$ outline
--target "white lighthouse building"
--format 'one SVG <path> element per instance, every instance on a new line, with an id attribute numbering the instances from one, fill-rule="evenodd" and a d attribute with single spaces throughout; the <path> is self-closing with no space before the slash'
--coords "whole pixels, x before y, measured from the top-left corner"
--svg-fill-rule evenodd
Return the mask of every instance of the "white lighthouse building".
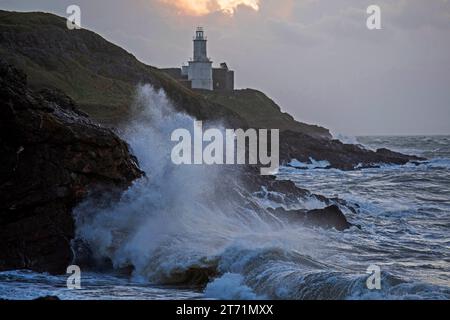
<path id="1" fill-rule="evenodd" d="M 165 68 L 161 70 L 190 89 L 195 89 L 221 91 L 234 91 L 234 71 L 230 70 L 225 62 L 221 63 L 219 68 L 213 68 L 213 62 L 207 57 L 207 38 L 205 37 L 203 28 L 198 27 L 193 40 L 194 50 L 193 58 L 188 63 L 188 65 L 184 65 L 180 68 Z"/>
<path id="2" fill-rule="evenodd" d="M 207 39 L 204 34 L 203 28 L 199 27 L 196 31 L 196 35 L 193 40 L 194 46 L 194 51 L 193 60 L 189 62 L 187 67 L 183 68 L 182 73 L 186 74 L 187 71 L 188 80 L 192 83 L 191 85 L 193 89 L 213 90 L 213 76 L 212 61 L 208 58 L 207 53 Z"/>

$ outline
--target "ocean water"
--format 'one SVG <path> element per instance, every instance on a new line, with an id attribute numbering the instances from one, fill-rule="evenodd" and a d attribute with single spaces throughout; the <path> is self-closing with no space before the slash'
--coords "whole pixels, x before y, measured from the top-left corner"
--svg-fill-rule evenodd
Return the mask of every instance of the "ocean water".
<path id="1" fill-rule="evenodd" d="M 285 224 L 275 219 L 261 219 L 257 213 L 237 204 L 222 205 L 211 191 L 214 184 L 220 183 L 223 173 L 220 168 L 196 166 L 173 167 L 169 163 L 170 149 L 165 141 L 174 128 L 191 127 L 193 119 L 185 115 L 175 113 L 164 93 L 145 85 L 136 92 L 135 118 L 121 134 L 131 146 L 148 178 L 137 181 L 120 200 L 106 206 L 87 200 L 75 210 L 77 237 L 89 244 L 95 257 L 110 260 L 117 271 L 131 264 L 136 268 L 131 276 L 120 275 L 115 271 L 99 273 L 82 271 L 81 290 L 69 290 L 66 286 L 67 276 L 53 276 L 26 271 L 0 272 L 0 299 L 32 299 L 40 296 L 55 295 L 63 299 L 450 299 L 450 136 L 420 137 L 360 137 L 356 140 L 367 148 L 385 147 L 402 152 L 424 156 L 430 160 L 402 166 L 390 165 L 348 172 L 324 168 L 323 162 L 313 160 L 306 165 L 292 159 L 296 167 L 282 167 L 277 178 L 290 180 L 314 193 L 346 200 L 357 210 L 343 209 L 350 222 L 359 225 L 343 232 Z M 241 194 L 261 210 L 270 207 L 321 209 L 327 205 L 313 195 L 294 201 L 281 194 L 271 194 L 263 189 L 255 194 Z M 211 269 L 217 270 L 219 275 L 202 288 L 174 285 L 193 275 L 198 276 Z M 381 269 L 381 289 L 367 289 L 368 267 L 374 265 Z"/>
<path id="2" fill-rule="evenodd" d="M 327 235 L 331 240 L 329 244 L 339 252 L 338 257 L 326 260 L 356 270 L 361 270 L 369 264 L 379 265 L 387 277 L 401 282 L 378 292 L 374 291 L 369 294 L 361 292 L 349 298 L 401 299 L 406 298 L 436 298 L 449 299 L 450 271 L 450 136 L 385 136 L 381 137 L 358 137 L 357 141 L 368 149 L 387 148 L 404 153 L 417 155 L 429 159 L 420 163 L 403 165 L 382 165 L 377 168 L 345 172 L 332 169 L 322 169 L 320 163 L 316 162 L 316 169 L 301 170 L 293 168 L 282 168 L 279 178 L 288 179 L 314 192 L 330 197 L 338 197 L 358 205 L 357 213 L 346 212 L 347 218 L 353 223 L 361 226 L 361 229 L 352 229 L 343 236 L 333 233 Z"/>

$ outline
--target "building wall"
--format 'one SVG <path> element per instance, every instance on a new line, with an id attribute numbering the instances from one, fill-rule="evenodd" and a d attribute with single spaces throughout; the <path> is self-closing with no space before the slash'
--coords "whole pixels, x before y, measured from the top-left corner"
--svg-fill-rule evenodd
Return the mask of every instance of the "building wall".
<path id="1" fill-rule="evenodd" d="M 159 69 L 164 72 L 173 78 L 177 79 L 178 80 L 182 79 L 183 77 L 182 73 L 182 69 L 180 68 L 162 68 L 164 69 Z"/>
<path id="2" fill-rule="evenodd" d="M 219 91 L 230 91 L 234 90 L 234 72 L 224 68 L 214 68 L 213 71 L 213 89 Z"/>
<path id="3" fill-rule="evenodd" d="M 183 65 L 181 69 L 181 75 L 187 77 L 188 77 L 189 67 L 190 66 L 187 66 Z"/>
<path id="4" fill-rule="evenodd" d="M 195 40 L 194 41 L 194 61 L 207 61 L 209 60 L 207 56 L 207 41 L 205 40 L 201 40 L 197 39 Z"/>
<path id="5" fill-rule="evenodd" d="M 213 82 L 212 61 L 205 62 L 191 61 L 189 63 L 188 78 L 192 83 L 192 88 L 195 89 L 213 90 Z"/>
<path id="6" fill-rule="evenodd" d="M 228 79 L 227 82 L 228 80 L 228 86 L 229 90 L 233 91 L 235 87 L 234 84 L 235 76 L 234 71 L 229 70 L 227 75 Z"/>
<path id="7" fill-rule="evenodd" d="M 198 64 L 191 73 L 191 76 L 198 76 L 192 81 L 189 77 L 189 72 L 191 68 L 189 66 L 185 66 L 183 68 L 165 68 L 160 70 L 164 72 L 181 83 L 187 88 L 202 89 L 220 91 L 234 91 L 234 71 L 222 68 L 212 68 L 212 80 L 209 80 L 209 72 L 210 66 L 205 66 L 204 63 Z M 201 69 L 205 67 L 205 70 Z M 212 89 L 211 88 L 211 82 L 212 84 Z"/>

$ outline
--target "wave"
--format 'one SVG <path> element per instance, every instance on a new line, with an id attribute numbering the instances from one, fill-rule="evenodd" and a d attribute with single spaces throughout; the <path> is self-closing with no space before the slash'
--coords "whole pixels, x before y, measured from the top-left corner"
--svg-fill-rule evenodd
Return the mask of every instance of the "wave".
<path id="1" fill-rule="evenodd" d="M 450 136 L 385 136 L 383 137 L 358 137 L 357 140 L 368 149 L 373 150 L 380 148 L 388 148 L 388 149 L 406 154 L 409 154 L 427 158 L 450 158 Z"/>
<path id="2" fill-rule="evenodd" d="M 328 161 L 324 160 L 318 161 L 312 158 L 309 158 L 309 162 L 307 163 L 301 162 L 296 159 L 291 160 L 288 164 L 288 166 L 293 167 L 299 169 L 321 169 L 328 168 L 330 167 L 330 163 Z"/>
<path id="3" fill-rule="evenodd" d="M 349 144 L 360 145 L 359 141 L 358 141 L 357 137 L 353 136 L 345 135 L 340 133 L 336 133 L 332 132 L 332 135 L 333 139 L 338 140 L 343 143 L 345 144 Z"/>
<path id="4" fill-rule="evenodd" d="M 403 165 L 391 164 L 377 164 L 376 167 L 380 169 L 419 169 L 417 170 L 426 169 L 446 169 L 450 168 L 450 158 L 434 158 L 429 160 L 409 162 Z"/>
<path id="5" fill-rule="evenodd" d="M 0 299 L 31 300 L 48 296 L 56 296 L 63 300 L 115 300 L 119 299 L 124 300 L 139 300 L 200 299 L 204 296 L 199 292 L 188 289 L 178 288 L 175 293 L 171 290 L 164 288 L 149 285 L 148 282 L 137 281 L 113 274 L 86 272 L 82 271 L 82 281 L 81 279 L 82 290 L 70 290 L 66 288 L 67 275 L 56 276 L 24 270 L 19 271 L 10 271 L 0 272 Z"/>
<path id="6" fill-rule="evenodd" d="M 384 171 L 393 170 L 413 170 L 436 169 L 450 169 L 450 158 L 445 158 L 439 157 L 437 158 L 433 158 L 429 160 L 417 161 L 409 162 L 405 164 L 374 163 L 371 167 L 362 166 L 361 164 L 357 165 L 354 169 L 364 172 Z M 333 171 L 338 171 L 343 172 L 343 170 L 330 167 L 330 163 L 325 160 L 317 160 L 310 158 L 308 163 L 298 161 L 297 159 L 292 159 L 286 166 L 279 168 L 285 172 L 295 172 L 296 169 L 305 170 L 326 170 L 326 172 Z"/>
<path id="7" fill-rule="evenodd" d="M 325 206 L 318 198 L 310 197 L 292 203 L 282 194 L 271 194 L 262 188 L 261 192 L 250 195 L 239 189 L 239 173 L 217 166 L 174 166 L 170 160 L 170 134 L 176 128 L 191 128 L 193 119 L 185 114 L 176 113 L 163 91 L 158 91 L 149 86 L 143 86 L 138 89 L 133 119 L 123 133 L 147 176 L 134 183 L 118 200 L 112 199 L 99 203 L 97 199 L 88 199 L 75 209 L 74 213 L 76 224 L 76 238 L 89 246 L 94 259 L 99 262 L 107 259 L 117 269 L 133 266 L 133 279 L 154 284 L 174 285 L 178 284 L 200 286 L 204 291 L 204 297 L 222 299 L 315 299 L 410 298 L 415 297 L 450 298 L 450 293 L 441 287 L 412 284 L 385 274 L 386 286 L 379 293 L 370 292 L 365 286 L 366 277 L 365 270 L 360 268 L 354 270 L 327 261 L 327 257 L 337 257 L 340 253 L 336 246 L 331 245 L 331 237 L 352 237 L 351 232 L 324 231 L 289 225 L 280 221 L 265 211 L 269 207 L 284 206 L 289 209 L 294 206 L 311 209 Z M 223 184 L 224 175 L 234 175 L 235 186 L 229 186 L 234 195 L 218 194 L 215 188 Z M 230 201 L 236 194 L 240 195 L 239 201 Z M 262 218 L 261 212 L 265 212 L 268 218 Z"/>

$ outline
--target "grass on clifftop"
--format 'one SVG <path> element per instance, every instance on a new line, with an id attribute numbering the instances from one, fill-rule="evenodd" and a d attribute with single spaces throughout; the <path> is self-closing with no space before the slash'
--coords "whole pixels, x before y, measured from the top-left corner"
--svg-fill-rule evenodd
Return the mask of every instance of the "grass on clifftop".
<path id="1" fill-rule="evenodd" d="M 270 128 L 328 136 L 328 130 L 317 126 L 307 125 L 296 121 L 289 114 L 281 112 L 280 108 L 269 98 L 261 92 L 249 89 L 226 93 L 193 91 L 186 88 L 168 75 L 156 68 L 139 62 L 134 56 L 123 49 L 107 41 L 99 35 L 87 30 L 67 30 L 66 19 L 52 14 L 36 12 L 25 13 L 0 11 L 0 57 L 13 64 L 27 74 L 30 86 L 35 89 L 48 88 L 57 88 L 69 95 L 84 111 L 100 122 L 114 125 L 125 119 L 136 90 L 136 85 L 140 83 L 149 83 L 158 88 L 163 88 L 171 100 L 183 110 L 199 119 L 236 119 L 237 126 L 246 126 L 258 128 Z"/>
<path id="2" fill-rule="evenodd" d="M 27 75 L 30 86 L 36 89 L 47 87 L 60 89 L 76 101 L 85 112 L 103 122 L 116 122 L 123 118 L 134 95 L 137 83 L 151 83 L 157 87 L 163 87 L 176 101 L 181 95 L 183 99 L 199 99 L 198 95 L 185 88 L 156 68 L 141 63 L 131 54 L 94 33 L 87 30 L 67 30 L 65 19 L 52 14 L 36 12 L 26 13 L 0 11 L 0 53 L 1 57 L 24 71 Z"/>
<path id="3" fill-rule="evenodd" d="M 232 92 L 202 92 L 208 100 L 224 106 L 232 110 L 247 120 L 250 127 L 256 128 L 279 129 L 282 131 L 287 130 L 315 135 L 329 136 L 329 130 L 318 126 L 301 123 L 295 120 L 290 114 L 282 112 L 279 106 L 271 99 L 262 92 L 252 89 L 244 89 L 242 90 L 236 90 Z"/>

